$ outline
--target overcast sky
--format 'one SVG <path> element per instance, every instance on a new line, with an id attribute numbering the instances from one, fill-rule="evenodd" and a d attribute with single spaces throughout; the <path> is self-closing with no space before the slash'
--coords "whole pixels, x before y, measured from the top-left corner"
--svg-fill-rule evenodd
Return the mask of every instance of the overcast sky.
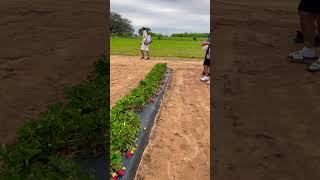
<path id="1" fill-rule="evenodd" d="M 140 28 L 144 26 L 146 27 L 150 27 L 153 32 L 159 32 L 168 35 L 174 33 L 194 32 L 205 33 L 209 33 L 210 29 L 210 0 L 111 0 L 111 10 L 120 14 L 124 17 L 130 20 L 135 29 L 135 33 Z"/>

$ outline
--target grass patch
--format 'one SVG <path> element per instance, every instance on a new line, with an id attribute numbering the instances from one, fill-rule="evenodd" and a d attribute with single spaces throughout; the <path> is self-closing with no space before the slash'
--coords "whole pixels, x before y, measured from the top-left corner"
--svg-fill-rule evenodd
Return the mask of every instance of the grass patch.
<path id="1" fill-rule="evenodd" d="M 154 96 L 155 96 L 160 87 L 167 69 L 166 64 L 162 63 L 158 63 L 153 68 L 140 83 L 136 88 L 131 91 L 131 93 L 120 100 L 116 102 L 115 106 L 112 108 L 111 113 L 110 137 L 111 141 L 110 148 L 110 159 L 111 161 L 110 172 L 114 172 L 119 171 L 122 167 L 122 153 L 134 150 L 133 142 L 134 143 L 141 129 L 141 123 L 139 118 L 134 112 L 134 111 L 142 109 L 147 102 Z"/>
<path id="2" fill-rule="evenodd" d="M 157 38 L 153 38 L 153 43 L 149 46 L 150 50 L 150 56 L 167 57 L 192 58 L 202 59 L 204 55 L 203 51 L 201 47 L 201 42 L 207 38 L 199 38 L 196 40 L 192 40 L 192 38 L 186 37 L 173 37 L 159 40 Z M 140 45 L 141 39 L 139 38 L 117 38 L 111 37 L 110 42 L 110 51 L 111 55 L 123 55 L 140 56 L 141 54 L 140 50 L 141 44 Z"/>
<path id="3" fill-rule="evenodd" d="M 46 112 L 41 113 L 39 117 L 27 121 L 24 126 L 17 131 L 17 144 L 3 145 L 0 149 L 0 159 L 3 163 L 0 168 L 0 179 L 74 179 L 93 179 L 92 175 L 81 172 L 79 167 L 72 159 L 80 153 L 91 154 L 105 151 L 104 147 L 106 142 L 106 129 L 109 118 L 109 114 L 107 106 L 108 88 L 109 83 L 108 78 L 109 74 L 108 69 L 110 68 L 104 55 L 94 64 L 94 69 L 87 81 L 81 83 L 67 90 L 66 104 L 61 103 L 57 103 L 49 107 Z"/>

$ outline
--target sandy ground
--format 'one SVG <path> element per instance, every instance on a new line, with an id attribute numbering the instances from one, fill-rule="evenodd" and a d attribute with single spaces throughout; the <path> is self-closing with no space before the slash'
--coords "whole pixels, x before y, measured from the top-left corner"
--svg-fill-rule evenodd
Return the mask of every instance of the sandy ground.
<path id="1" fill-rule="evenodd" d="M 35 117 L 40 112 L 46 110 L 46 107 L 57 100 L 62 100 L 65 87 L 79 82 L 85 79 L 92 67 L 92 63 L 99 58 L 100 54 L 104 52 L 105 48 L 105 2 L 100 0 L 90 1 L 77 1 L 75 0 L 65 1 L 46 0 L 48 1 L 36 0 L 13 0 L 9 1 L 0 1 L 0 8 L 0 87 L 0 143 L 10 143 L 14 141 L 16 129 L 22 126 L 26 119 Z"/>
<path id="2" fill-rule="evenodd" d="M 264 180 L 293 180 L 302 179 L 315 180 L 320 179 L 320 143 L 319 139 L 320 89 L 319 74 L 313 74 L 305 71 L 303 64 L 292 64 L 288 62 L 287 56 L 288 52 L 300 49 L 301 45 L 294 44 L 292 40 L 295 36 L 295 32 L 299 26 L 299 20 L 296 12 L 298 1 L 284 0 L 263 1 L 249 0 L 242 0 L 241 2 L 216 0 L 214 18 L 216 31 L 215 42 L 215 50 L 217 87 L 216 91 L 217 103 L 217 117 L 215 127 L 217 153 L 216 154 L 217 161 L 215 179 L 238 180 L 247 180 L 251 179 Z"/>
<path id="3" fill-rule="evenodd" d="M 161 62 L 167 62 L 169 67 L 173 69 L 173 77 L 165 96 L 164 101 L 152 132 L 150 142 L 145 151 L 138 170 L 136 179 L 139 180 L 143 179 L 147 180 L 180 179 L 190 180 L 199 179 L 209 179 L 210 171 L 210 114 L 209 99 L 210 91 L 209 86 L 200 82 L 199 77 L 202 71 L 202 61 L 196 61 L 166 60 L 162 58 L 157 58 L 151 61 L 140 61 L 138 57 L 116 56 L 111 56 L 111 104 L 126 94 L 139 83 L 150 70 L 154 64 Z"/>

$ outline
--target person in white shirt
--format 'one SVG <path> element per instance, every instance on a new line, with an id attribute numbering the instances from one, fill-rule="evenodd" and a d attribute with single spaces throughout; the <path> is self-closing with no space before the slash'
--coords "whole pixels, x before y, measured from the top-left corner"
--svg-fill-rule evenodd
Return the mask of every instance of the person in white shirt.
<path id="1" fill-rule="evenodd" d="M 148 53 L 147 54 L 147 58 L 146 60 L 150 59 L 149 54 L 149 48 L 148 46 L 150 45 L 145 44 L 145 40 L 146 41 L 148 37 L 148 32 L 147 34 L 146 28 L 143 27 L 142 30 L 143 28 L 143 38 L 141 44 L 141 55 L 142 55 L 141 59 L 144 59 L 144 52 Z"/>
<path id="2" fill-rule="evenodd" d="M 205 56 L 203 66 L 204 69 L 203 70 L 204 74 L 203 72 L 203 77 L 199 79 L 204 82 L 206 82 L 209 86 L 210 82 L 209 70 L 210 64 L 210 48 L 211 44 L 210 41 L 206 41 L 202 43 L 203 49 L 205 52 Z"/>

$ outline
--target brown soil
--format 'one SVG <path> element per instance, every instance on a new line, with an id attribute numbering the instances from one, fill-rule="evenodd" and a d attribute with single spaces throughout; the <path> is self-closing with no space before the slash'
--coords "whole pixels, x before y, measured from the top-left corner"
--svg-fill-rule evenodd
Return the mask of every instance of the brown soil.
<path id="1" fill-rule="evenodd" d="M 217 117 L 215 127 L 217 153 L 216 157 L 217 161 L 215 179 L 242 180 L 256 179 L 261 180 L 271 180 L 280 179 L 284 180 L 305 179 L 313 180 L 320 179 L 320 144 L 319 140 L 320 91 L 319 74 L 313 74 L 304 70 L 304 65 L 289 63 L 287 57 L 288 52 L 300 49 L 301 45 L 294 44 L 293 39 L 299 26 L 299 18 L 296 11 L 298 2 L 289 0 L 266 1 L 246 0 L 239 2 L 228 0 L 224 1 L 218 0 L 214 3 L 215 41 L 216 77 Z"/>
<path id="2" fill-rule="evenodd" d="M 138 57 L 120 56 L 113 56 L 111 57 L 110 78 L 110 100 L 111 106 L 114 106 L 115 102 L 124 96 L 128 94 L 131 90 L 131 89 L 135 88 L 138 84 L 145 76 L 151 69 L 155 62 L 151 61 L 147 63 L 141 61 L 137 61 Z"/>
<path id="3" fill-rule="evenodd" d="M 100 0 L 90 1 L 78 1 L 74 0 L 66 1 L 59 1 L 51 0 L 47 1 L 37 0 L 12 0 L 12 1 L 0 1 L 0 50 L 0 125 L 0 143 L 10 143 L 14 141 L 17 128 L 21 127 L 28 118 L 36 117 L 36 115 L 45 110 L 47 106 L 56 101 L 63 99 L 64 89 L 66 86 L 70 86 L 83 80 L 87 77 L 94 61 L 98 59 L 100 55 L 105 50 L 105 2 Z"/>
<path id="4" fill-rule="evenodd" d="M 145 75 L 149 72 L 153 65 L 160 62 L 167 62 L 169 67 L 173 69 L 173 76 L 169 87 L 166 92 L 165 98 L 155 123 L 149 144 L 144 153 L 135 179 L 157 180 L 158 179 L 184 179 L 188 180 L 201 179 L 209 179 L 210 171 L 210 141 L 210 128 L 209 86 L 199 81 L 202 70 L 202 61 L 168 60 L 161 58 L 156 58 L 156 60 L 146 61 L 139 60 L 139 57 L 113 56 L 111 59 L 111 105 L 116 100 L 126 94 L 142 80 Z"/>

